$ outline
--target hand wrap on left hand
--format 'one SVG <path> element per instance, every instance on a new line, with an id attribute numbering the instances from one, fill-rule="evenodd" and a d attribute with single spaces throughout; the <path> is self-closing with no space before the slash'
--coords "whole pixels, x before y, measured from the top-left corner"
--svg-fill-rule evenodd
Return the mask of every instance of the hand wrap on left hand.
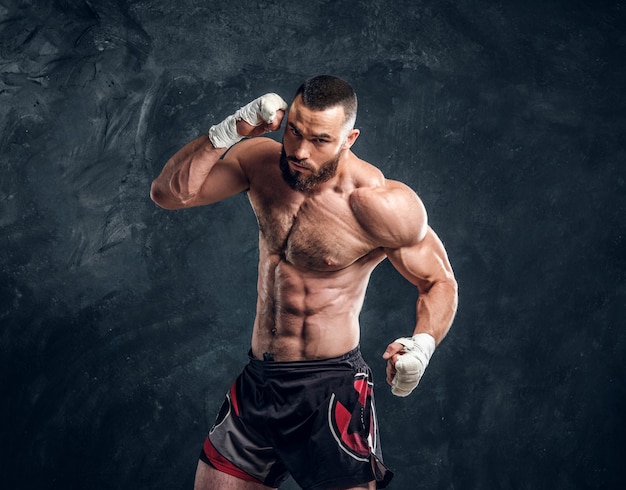
<path id="1" fill-rule="evenodd" d="M 410 338 L 400 338 L 394 341 L 401 344 L 405 347 L 395 364 L 396 373 L 392 383 L 392 393 L 397 396 L 404 397 L 408 396 L 417 386 L 427 367 L 430 359 L 435 349 L 435 340 L 431 335 L 424 333 L 419 333 Z"/>

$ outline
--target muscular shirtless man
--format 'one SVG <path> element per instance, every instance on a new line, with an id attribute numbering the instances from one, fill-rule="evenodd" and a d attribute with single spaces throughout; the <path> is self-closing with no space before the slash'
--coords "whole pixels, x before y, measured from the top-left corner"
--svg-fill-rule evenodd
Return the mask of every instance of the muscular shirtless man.
<path id="1" fill-rule="evenodd" d="M 428 223 L 425 209 L 417 195 L 402 183 L 386 179 L 379 170 L 350 151 L 360 132 L 355 127 L 357 98 L 350 84 L 336 77 L 322 76 L 310 79 L 300 87 L 290 107 L 282 144 L 259 135 L 279 129 L 288 106 L 277 94 L 267 94 L 245 106 L 204 135 L 187 144 L 170 159 L 151 187 L 152 200 L 169 210 L 210 204 L 246 191 L 259 224 L 258 300 L 248 363 L 233 385 L 204 444 L 196 474 L 195 489 L 258 489 L 278 487 L 290 474 L 303 489 L 384 488 L 392 476 L 382 463 L 374 410 L 372 373 L 359 352 L 359 316 L 369 279 L 374 267 L 387 257 L 398 271 L 418 289 L 417 322 L 405 328 L 412 336 L 389 343 L 382 357 L 387 360 L 387 380 L 396 396 L 406 396 L 416 387 L 435 348 L 449 330 L 457 307 L 457 285 L 443 245 Z"/>

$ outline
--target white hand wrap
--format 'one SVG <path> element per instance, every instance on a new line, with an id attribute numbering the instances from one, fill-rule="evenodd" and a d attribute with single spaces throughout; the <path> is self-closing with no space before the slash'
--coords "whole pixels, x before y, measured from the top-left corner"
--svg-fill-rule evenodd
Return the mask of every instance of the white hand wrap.
<path id="1" fill-rule="evenodd" d="M 400 338 L 394 341 L 402 344 L 404 348 L 395 365 L 396 374 L 392 382 L 392 393 L 397 396 L 404 397 L 408 396 L 417 386 L 424 372 L 435 349 L 435 339 L 430 335 L 425 333 L 421 333 L 409 338 Z"/>
<path id="2" fill-rule="evenodd" d="M 286 102 L 278 95 L 273 93 L 268 93 L 258 98 L 236 111 L 233 115 L 229 116 L 220 123 L 211 127 L 208 134 L 210 140 L 215 148 L 229 148 L 244 137 L 238 134 L 236 124 L 238 120 L 243 120 L 253 126 L 258 126 L 264 123 L 272 123 L 278 110 L 286 110 L 288 106 Z"/>

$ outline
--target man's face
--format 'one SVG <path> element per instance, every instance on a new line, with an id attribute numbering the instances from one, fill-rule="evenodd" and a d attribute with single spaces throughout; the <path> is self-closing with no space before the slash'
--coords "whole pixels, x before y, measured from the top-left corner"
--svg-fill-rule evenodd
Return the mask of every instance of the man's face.
<path id="1" fill-rule="evenodd" d="M 287 124 L 283 138 L 283 148 L 280 161 L 280 166 L 284 179 L 294 190 L 303 191 L 310 191 L 318 184 L 329 180 L 336 174 L 342 152 L 346 147 L 346 130 L 344 126 L 344 109 L 340 106 L 332 107 L 322 111 L 315 111 L 304 106 L 299 95 L 294 101 L 290 109 Z"/>
<path id="2" fill-rule="evenodd" d="M 284 145 L 283 146 L 280 161 L 280 167 L 283 178 L 292 189 L 302 192 L 312 191 L 316 185 L 327 181 L 336 175 L 340 154 L 325 162 L 319 166 L 318 170 L 314 171 L 306 161 L 298 161 L 291 157 L 287 156 Z M 294 170 L 295 166 L 304 170 Z"/>

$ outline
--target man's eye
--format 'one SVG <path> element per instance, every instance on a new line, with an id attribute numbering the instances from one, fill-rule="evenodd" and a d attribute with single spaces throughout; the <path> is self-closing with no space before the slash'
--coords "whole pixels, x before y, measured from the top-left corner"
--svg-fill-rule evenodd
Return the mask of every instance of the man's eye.
<path id="1" fill-rule="evenodd" d="M 323 144 L 328 143 L 328 140 L 318 138 L 317 140 L 316 138 L 316 142 L 319 144 Z"/>

